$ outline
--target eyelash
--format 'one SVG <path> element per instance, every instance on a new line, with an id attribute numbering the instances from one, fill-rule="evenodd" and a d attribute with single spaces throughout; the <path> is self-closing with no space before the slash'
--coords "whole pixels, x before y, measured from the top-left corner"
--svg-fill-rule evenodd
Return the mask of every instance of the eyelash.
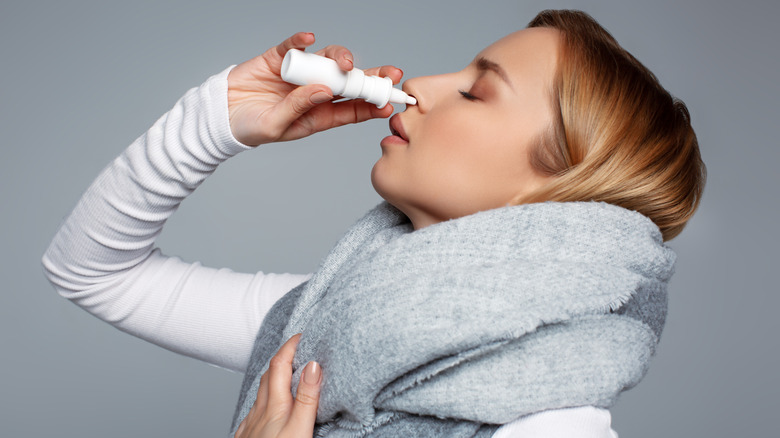
<path id="1" fill-rule="evenodd" d="M 459 93 L 465 98 L 470 101 L 474 101 L 479 99 L 478 98 L 470 93 L 463 90 L 459 90 Z"/>

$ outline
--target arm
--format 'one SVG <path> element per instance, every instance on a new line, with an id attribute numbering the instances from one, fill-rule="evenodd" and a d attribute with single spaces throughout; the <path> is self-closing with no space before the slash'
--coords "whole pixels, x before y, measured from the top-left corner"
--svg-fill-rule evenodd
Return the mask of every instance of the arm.
<path id="1" fill-rule="evenodd" d="M 293 87 L 277 78 L 282 54 L 290 47 L 305 47 L 315 42 L 312 34 L 297 34 L 261 56 L 212 77 L 199 87 L 191 90 L 98 176 L 61 227 L 43 258 L 46 274 L 59 293 L 98 317 L 125 331 L 164 347 L 224 367 L 240 371 L 245 369 L 256 332 L 265 314 L 278 297 L 307 277 L 285 275 L 243 274 L 209 268 L 163 255 L 153 244 L 166 220 L 186 197 L 225 160 L 257 144 L 299 138 L 315 132 L 376 117 L 387 117 L 393 110 L 389 106 L 380 110 L 368 103 L 355 101 L 334 103 L 321 101 L 324 86 Z M 385 75 L 400 79 L 400 70 L 384 66 Z M 343 55 L 339 48 L 325 48 L 327 56 Z"/>
<path id="2" fill-rule="evenodd" d="M 57 233 L 43 259 L 46 274 L 59 293 L 94 315 L 129 333 L 171 350 L 240 372 L 245 368 L 256 332 L 266 312 L 282 294 L 306 278 L 302 276 L 282 275 L 246 274 L 214 269 L 164 256 L 153 245 L 166 220 L 178 207 L 179 203 L 205 180 L 221 162 L 249 148 L 233 138 L 228 123 L 227 109 L 228 69 L 190 90 L 164 115 L 101 173 L 89 188 Z"/>

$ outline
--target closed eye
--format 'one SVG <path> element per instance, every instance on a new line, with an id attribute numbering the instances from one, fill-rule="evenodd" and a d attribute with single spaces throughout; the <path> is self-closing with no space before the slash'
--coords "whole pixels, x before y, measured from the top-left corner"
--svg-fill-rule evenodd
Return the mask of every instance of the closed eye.
<path id="1" fill-rule="evenodd" d="M 459 92 L 462 96 L 468 100 L 473 101 L 478 100 L 478 98 L 470 93 L 463 90 L 459 90 Z"/>

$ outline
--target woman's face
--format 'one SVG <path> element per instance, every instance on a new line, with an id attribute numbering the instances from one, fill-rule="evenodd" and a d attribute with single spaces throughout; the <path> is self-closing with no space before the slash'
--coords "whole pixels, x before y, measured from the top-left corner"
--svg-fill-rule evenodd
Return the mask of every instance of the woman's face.
<path id="1" fill-rule="evenodd" d="M 372 183 L 380 195 L 407 215 L 416 229 L 438 222 L 504 206 L 516 197 L 530 192 L 546 182 L 548 178 L 531 169 L 529 150 L 533 142 L 552 122 L 551 86 L 556 67 L 560 34 L 557 30 L 548 28 L 529 28 L 510 34 L 484 49 L 471 64 L 459 72 L 409 79 L 402 88 L 419 102 L 390 119 L 391 132 L 398 134 L 384 138 L 381 143 L 382 155 L 372 170 Z"/>

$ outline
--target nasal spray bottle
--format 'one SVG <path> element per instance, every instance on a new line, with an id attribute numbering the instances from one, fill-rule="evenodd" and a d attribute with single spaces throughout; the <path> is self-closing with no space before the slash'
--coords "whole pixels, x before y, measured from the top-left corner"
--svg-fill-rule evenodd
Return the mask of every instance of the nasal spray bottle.
<path id="1" fill-rule="evenodd" d="M 350 99 L 358 98 L 374 104 L 380 109 L 388 103 L 399 103 L 416 105 L 417 100 L 399 89 L 394 88 L 391 79 L 387 77 L 367 76 L 362 70 L 355 68 L 347 72 L 341 70 L 335 61 L 329 58 L 295 49 L 291 49 L 286 54 L 283 60 L 281 71 L 282 79 L 287 82 L 298 85 L 320 84 L 328 86 L 334 94 Z"/>

